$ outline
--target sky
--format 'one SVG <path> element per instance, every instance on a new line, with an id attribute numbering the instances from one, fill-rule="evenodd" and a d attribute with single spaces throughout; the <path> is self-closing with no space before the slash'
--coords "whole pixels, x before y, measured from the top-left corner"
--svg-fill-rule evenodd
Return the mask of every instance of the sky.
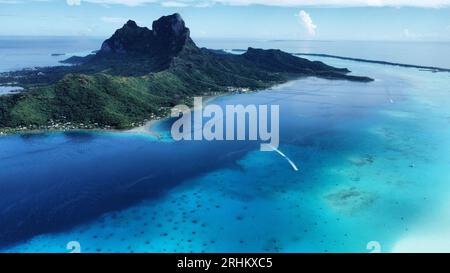
<path id="1" fill-rule="evenodd" d="M 151 27 L 152 21 L 162 16 L 177 12 L 181 14 L 190 30 L 193 38 L 275 39 L 324 40 L 382 40 L 405 41 L 450 41 L 450 0 L 0 0 L 0 35 L 6 36 L 17 35 L 30 36 L 85 36 L 108 37 L 129 19 L 135 20 L 139 25 Z"/>

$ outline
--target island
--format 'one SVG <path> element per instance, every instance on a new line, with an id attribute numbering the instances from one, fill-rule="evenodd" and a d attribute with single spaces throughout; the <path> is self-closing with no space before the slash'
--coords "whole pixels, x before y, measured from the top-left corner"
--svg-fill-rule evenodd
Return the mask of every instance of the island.
<path id="1" fill-rule="evenodd" d="M 179 14 L 166 15 L 153 22 L 152 29 L 141 27 L 131 20 L 118 30 L 108 39 L 104 41 L 99 50 L 85 57 L 72 57 L 64 61 L 67 65 L 20 70 L 0 74 L 0 85 L 13 83 L 23 88 L 22 92 L 0 96 L 0 134 L 34 130 L 107 129 L 126 129 L 139 126 L 149 120 L 166 116 L 172 107 L 180 103 L 191 105 L 193 96 L 212 96 L 225 93 L 253 91 L 267 88 L 296 78 L 313 76 L 327 79 L 366 82 L 373 81 L 368 77 L 349 75 L 350 71 L 345 68 L 336 68 L 317 61 L 312 61 L 275 49 L 268 50 L 249 48 L 242 54 L 233 54 L 222 51 L 199 48 L 190 37 L 190 31 Z"/>

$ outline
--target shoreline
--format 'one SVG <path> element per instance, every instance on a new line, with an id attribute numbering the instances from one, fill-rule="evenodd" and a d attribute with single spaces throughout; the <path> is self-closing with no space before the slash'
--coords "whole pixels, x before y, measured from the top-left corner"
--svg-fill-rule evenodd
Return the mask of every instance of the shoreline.
<path id="1" fill-rule="evenodd" d="M 161 135 L 150 128 L 156 124 L 170 117 L 170 112 L 164 116 L 142 121 L 139 126 L 132 127 L 128 129 L 115 129 L 110 126 L 106 125 L 103 127 L 97 127 L 84 124 L 77 124 L 80 126 L 69 124 L 70 128 L 58 128 L 52 127 L 46 128 L 26 129 L 22 129 L 22 127 L 14 128 L 0 128 L 0 138 L 13 135 L 28 134 L 56 133 L 73 132 L 78 132 L 82 131 L 89 132 L 112 133 L 143 135 L 147 135 L 161 140 Z M 279 82 L 261 89 L 252 90 L 247 88 L 237 87 L 232 87 L 233 90 L 228 92 L 216 92 L 218 94 L 201 96 L 203 100 L 203 106 L 210 103 L 216 99 L 225 96 L 257 92 L 265 90 L 272 90 L 281 85 L 294 81 L 310 77 L 308 76 L 305 77 L 291 78 L 283 82 Z M 192 112 L 193 106 L 189 107 Z M 65 126 L 62 124 L 58 124 L 56 125 Z M 332 78 L 327 80 L 333 80 Z"/>
<path id="2" fill-rule="evenodd" d="M 157 123 L 170 118 L 170 113 L 165 116 L 148 120 L 142 122 L 142 125 L 134 127 L 130 129 L 119 129 L 107 128 L 110 126 L 100 127 L 95 127 L 83 128 L 84 125 L 80 124 L 79 128 L 75 125 L 73 125 L 73 128 L 60 128 L 62 129 L 51 128 L 21 129 L 21 127 L 15 128 L 0 128 L 0 138 L 8 136 L 26 134 L 35 134 L 54 133 L 77 132 L 90 132 L 111 133 L 115 133 L 137 135 L 146 135 L 157 138 L 157 139 L 161 139 L 161 135 L 151 128 Z M 230 95 L 239 94 L 235 92 L 231 92 L 229 93 L 221 93 L 216 95 L 202 96 L 203 101 L 203 105 L 205 105 L 220 97 Z M 190 107 L 191 112 L 194 107 Z"/>
<path id="3" fill-rule="evenodd" d="M 154 130 L 152 130 L 152 127 L 159 122 L 161 122 L 171 117 L 170 114 L 169 114 L 164 117 L 157 119 L 153 119 L 146 122 L 142 125 L 128 130 L 122 131 L 118 131 L 123 133 L 140 134 L 148 135 L 161 139 L 161 135 Z M 204 106 L 208 104 L 216 99 L 220 97 L 231 95 L 236 93 L 221 93 L 221 94 L 206 96 L 202 97 L 202 101 L 203 105 Z M 190 107 L 191 112 L 193 109 L 193 107 Z"/>
<path id="4" fill-rule="evenodd" d="M 156 132 L 157 131 L 151 129 L 155 124 L 167 118 L 168 117 L 164 117 L 160 119 L 153 119 L 146 122 L 142 125 L 128 130 L 115 130 L 105 131 L 108 132 L 114 132 L 126 134 L 147 135 L 160 139 L 161 135 Z"/>

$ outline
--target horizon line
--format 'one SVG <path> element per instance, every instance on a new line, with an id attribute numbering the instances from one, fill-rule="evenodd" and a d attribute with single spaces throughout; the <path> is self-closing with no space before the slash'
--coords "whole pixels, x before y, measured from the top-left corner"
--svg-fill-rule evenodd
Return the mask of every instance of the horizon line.
<path id="1" fill-rule="evenodd" d="M 226 40 L 230 40 L 249 41 L 254 40 L 258 41 L 275 42 L 296 42 L 294 41 L 303 42 L 385 42 L 424 43 L 450 43 L 450 39 L 448 40 L 408 40 L 386 39 L 315 39 L 277 38 L 264 38 L 252 37 L 248 38 L 240 37 L 208 37 L 192 36 L 191 38 L 195 39 Z M 112 35 L 107 35 L 103 36 L 99 35 L 37 35 L 33 34 L 25 35 L 4 35 L 0 34 L 0 38 L 86 38 L 103 39 L 107 39 Z"/>

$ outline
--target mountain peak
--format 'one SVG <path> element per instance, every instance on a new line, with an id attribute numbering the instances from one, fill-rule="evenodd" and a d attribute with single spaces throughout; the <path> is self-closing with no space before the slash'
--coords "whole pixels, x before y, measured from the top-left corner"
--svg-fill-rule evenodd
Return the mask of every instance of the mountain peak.
<path id="1" fill-rule="evenodd" d="M 133 28 L 137 28 L 138 26 L 136 22 L 132 20 L 128 20 L 126 24 L 124 26 Z"/>
<path id="2" fill-rule="evenodd" d="M 122 28 L 117 30 L 111 38 L 107 39 L 103 44 L 99 53 L 101 54 L 108 53 L 117 53 L 121 54 L 134 53 L 154 55 L 174 55 L 181 51 L 187 43 L 194 44 L 190 37 L 190 32 L 182 18 L 177 12 L 175 14 L 164 16 L 153 22 L 151 30 L 145 27 L 138 26 L 135 21 L 129 20 Z"/>
<path id="3" fill-rule="evenodd" d="M 185 27 L 185 23 L 181 16 L 177 13 L 174 14 L 160 17 L 159 19 L 153 22 L 152 26 L 153 32 L 154 30 L 155 35 L 171 35 L 178 36 L 184 34 L 186 31 L 188 35 L 189 33 L 189 29 Z"/>

